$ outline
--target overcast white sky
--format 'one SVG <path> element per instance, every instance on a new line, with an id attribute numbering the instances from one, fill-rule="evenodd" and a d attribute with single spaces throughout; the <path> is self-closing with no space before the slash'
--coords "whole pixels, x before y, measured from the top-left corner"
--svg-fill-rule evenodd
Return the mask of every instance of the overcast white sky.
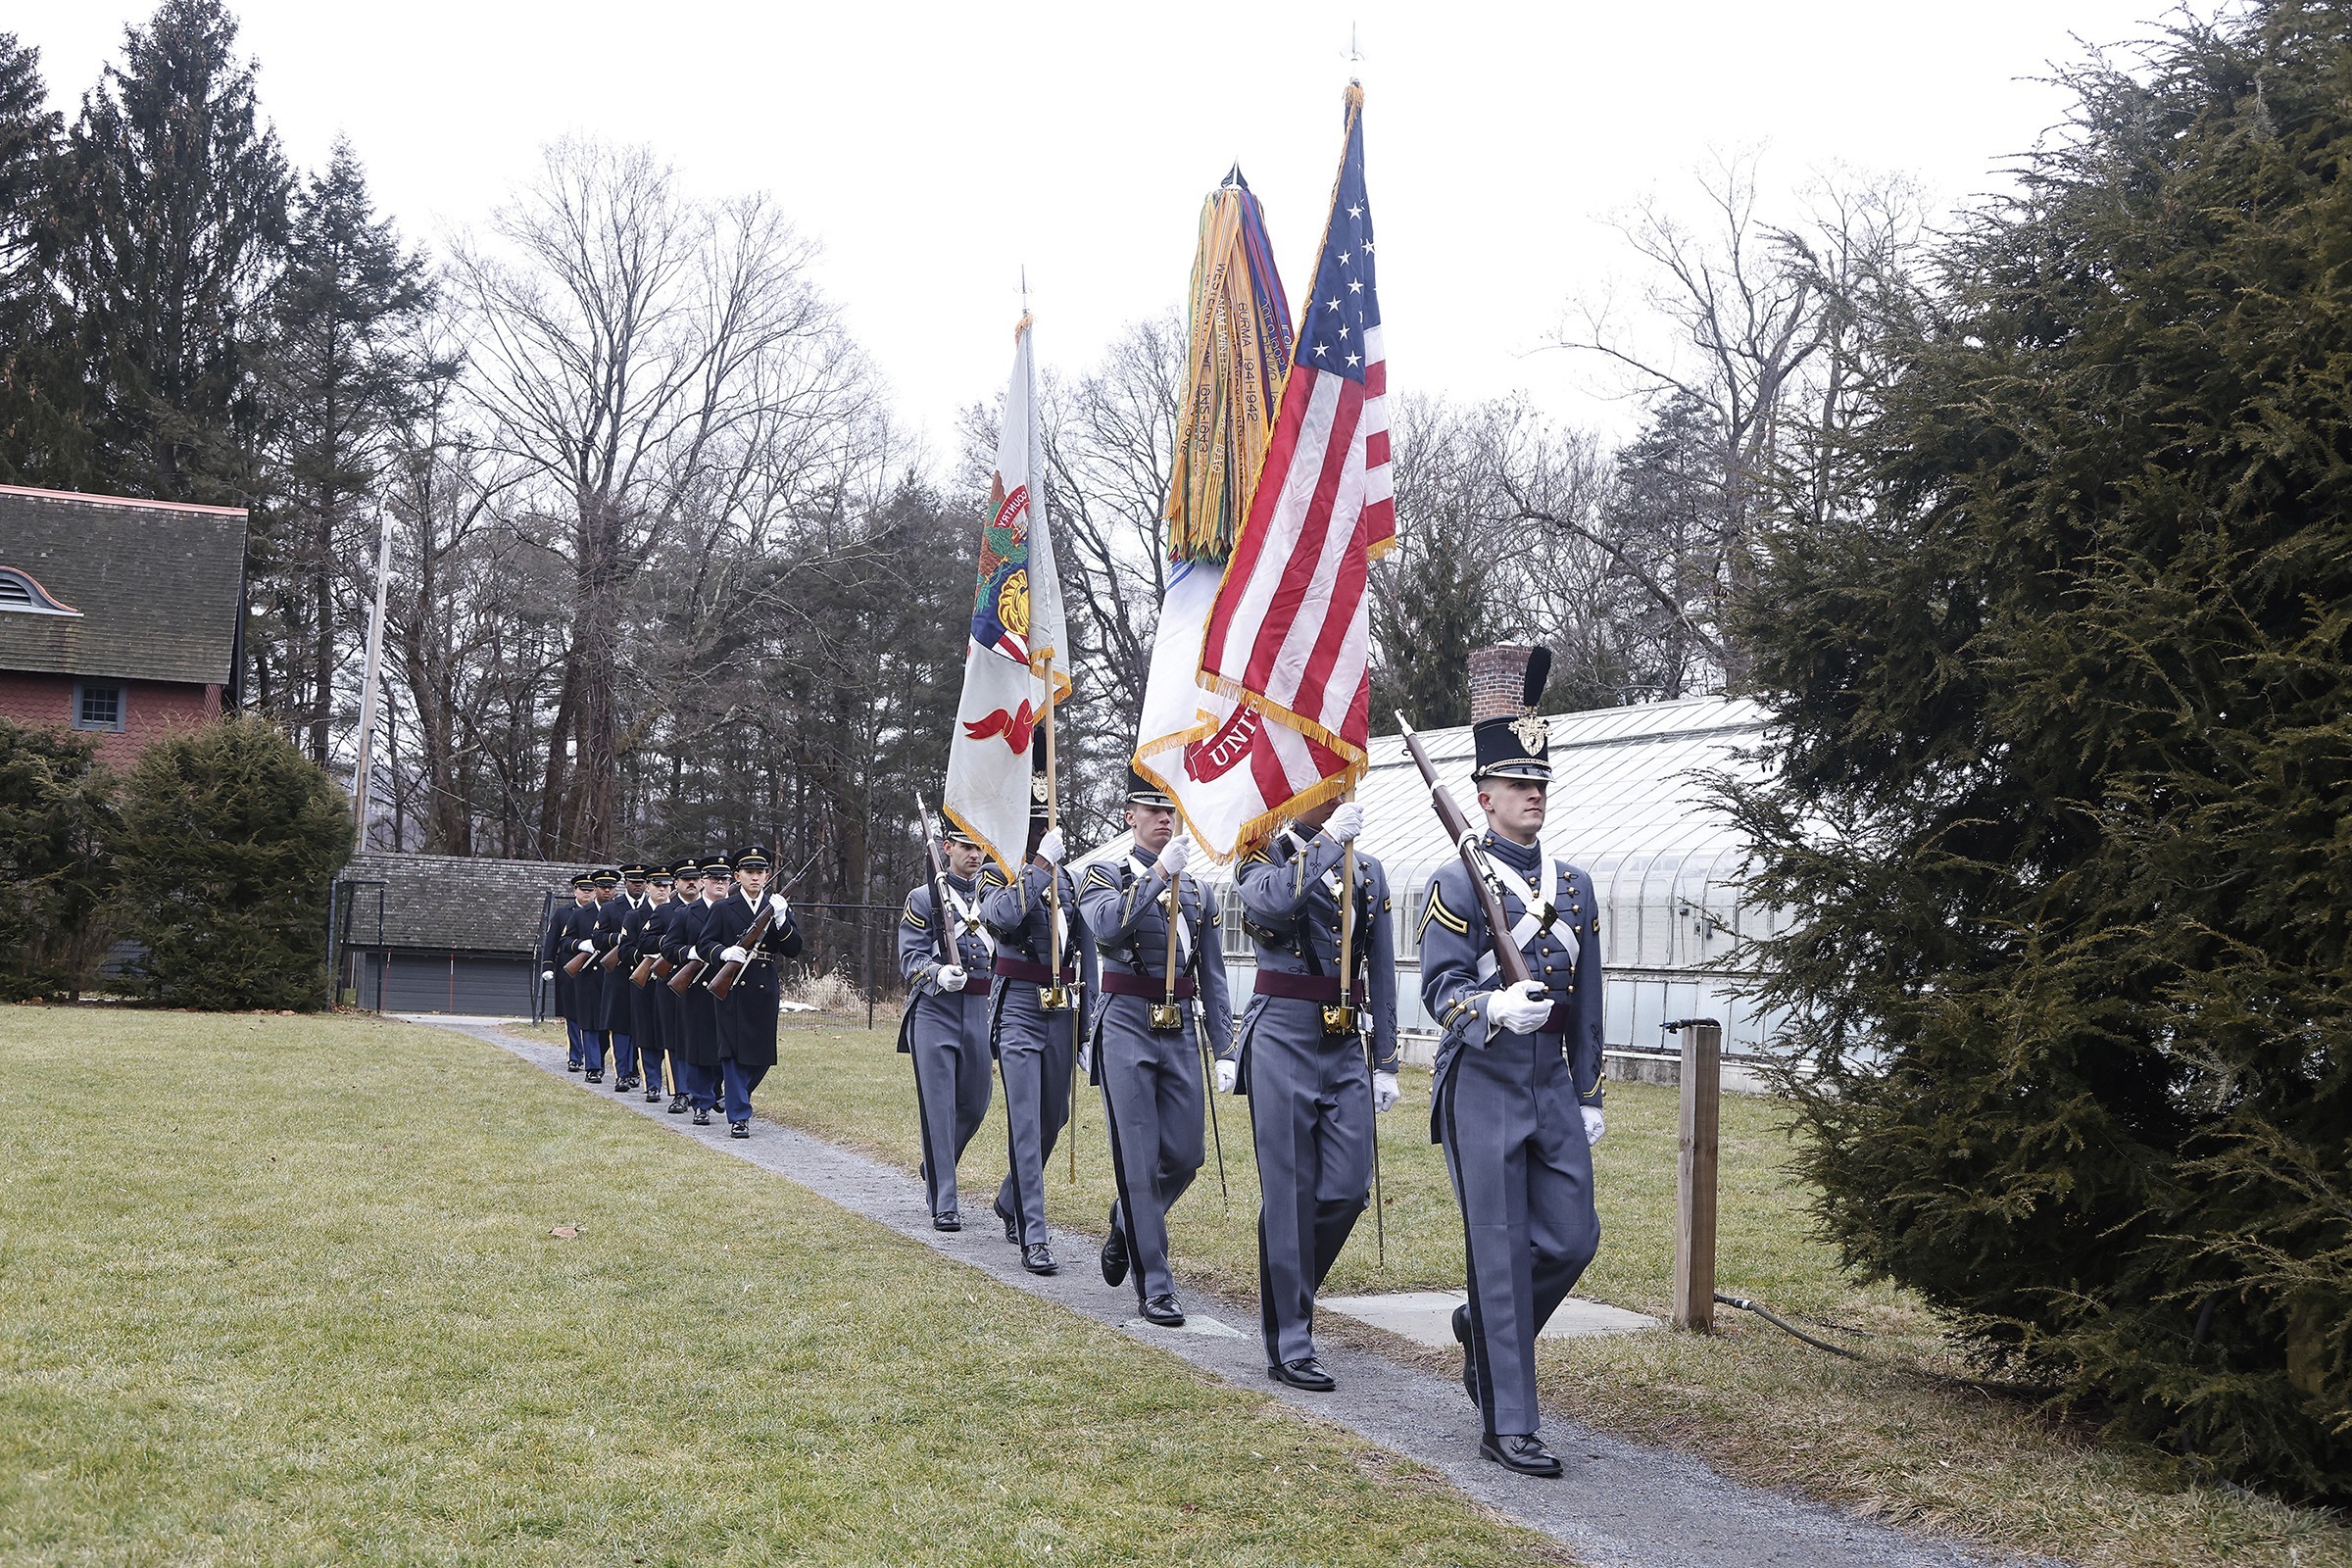
<path id="1" fill-rule="evenodd" d="M 1368 186 L 1379 228 L 1392 388 L 1478 398 L 1523 390 L 1562 418 L 1621 426 L 1602 366 L 1542 346 L 1570 299 L 1601 296 L 1632 263 L 1604 220 L 1649 192 L 1688 206 L 1694 170 L 1719 150 L 1762 149 L 1766 181 L 1791 187 L 1828 165 L 1910 172 L 1945 204 L 1994 186 L 2001 164 L 2062 114 L 2063 96 L 2035 78 L 2079 45 L 2139 37 L 2166 0 L 1978 0 L 1970 5 L 1688 0 L 1676 5 L 1422 3 L 994 6 L 474 0 L 242 0 L 243 47 L 260 60 L 262 101 L 294 160 L 315 167 L 338 130 L 352 138 L 383 206 L 419 241 L 475 222 L 533 168 L 539 145 L 566 131 L 654 144 L 708 195 L 765 187 L 825 249 L 824 281 L 890 384 L 903 417 L 948 456 L 956 410 L 1001 385 L 1025 264 L 1046 363 L 1079 370 L 1126 321 L 1182 301 L 1200 200 L 1237 157 L 1265 204 L 1287 287 L 1301 287 L 1334 171 L 1350 23 L 1364 54 Z M 55 0 L 1 23 L 39 47 L 52 97 L 69 112 L 149 3 Z"/>

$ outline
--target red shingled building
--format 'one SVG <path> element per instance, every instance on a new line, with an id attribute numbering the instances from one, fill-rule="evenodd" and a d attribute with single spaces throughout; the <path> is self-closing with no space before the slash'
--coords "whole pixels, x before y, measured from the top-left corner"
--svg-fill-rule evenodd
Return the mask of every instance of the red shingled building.
<path id="1" fill-rule="evenodd" d="M 126 768 L 145 746 L 174 729 L 201 723 L 238 705 L 247 515 L 243 510 L 0 486 L 0 716 L 23 723 L 90 733 L 107 763 Z"/>

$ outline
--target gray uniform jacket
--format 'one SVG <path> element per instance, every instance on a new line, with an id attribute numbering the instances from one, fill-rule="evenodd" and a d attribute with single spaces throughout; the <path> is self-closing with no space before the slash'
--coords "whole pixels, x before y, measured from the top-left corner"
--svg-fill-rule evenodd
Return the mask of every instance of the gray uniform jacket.
<path id="1" fill-rule="evenodd" d="M 1458 859 L 1446 864 L 1433 879 L 1420 932 L 1423 1000 L 1443 1033 L 1434 1069 L 1432 1139 L 1438 1141 L 1442 1102 L 1450 1067 L 1464 1049 L 1483 1050 L 1489 1045 L 1491 1027 L 1475 999 L 1503 987 L 1498 972 L 1481 976 L 1479 959 L 1491 946 L 1484 911 L 1466 867 Z M 1520 944 L 1534 980 L 1544 987 L 1564 1027 L 1557 1031 L 1582 1104 L 1601 1104 L 1603 976 L 1596 902 L 1587 874 L 1561 861 L 1564 889 L 1551 919 Z M 1506 881 L 1502 904 L 1506 917 L 1518 923 L 1527 906 Z M 1491 856 L 1506 860 L 1508 848 L 1490 830 L 1483 839 Z"/>
<path id="2" fill-rule="evenodd" d="M 1090 867 L 1079 901 L 1104 979 L 1095 1023 L 1097 1032 L 1128 1011 L 1137 1013 L 1137 1028 L 1152 997 L 1113 996 L 1111 975 L 1139 976 L 1151 987 L 1165 988 L 1168 946 L 1165 881 L 1139 849 L 1131 858 L 1147 862 L 1141 877 L 1127 856 Z M 1186 872 L 1179 895 L 1180 907 L 1190 925 L 1191 939 L 1183 975 L 1192 981 L 1208 1040 L 1220 1054 L 1231 1054 L 1234 1027 L 1222 949 L 1222 910 L 1218 901 L 1201 882 Z M 1093 1062 L 1093 1082 L 1101 1082 L 1100 1054 Z"/>
<path id="3" fill-rule="evenodd" d="M 1337 978 L 1342 912 L 1336 888 L 1346 847 L 1320 832 L 1304 842 L 1288 830 L 1243 857 L 1235 872 L 1245 929 L 1256 946 L 1257 974 Z M 1397 1067 L 1396 959 L 1391 895 L 1380 860 L 1359 852 L 1356 860 L 1355 962 L 1365 982 L 1365 1004 L 1371 1019 L 1374 1070 L 1395 1072 Z M 1271 1011 L 1288 1023 L 1320 1031 L 1320 1003 L 1270 996 L 1262 986 L 1250 1002 L 1238 1042 L 1243 1048 Z M 1241 1086 L 1247 1089 L 1247 1062 L 1244 1058 Z"/>
<path id="4" fill-rule="evenodd" d="M 1046 897 L 1047 872 L 1033 860 L 1024 864 L 1018 876 L 1008 881 L 994 864 L 984 867 L 979 881 L 981 920 L 998 939 L 998 956 L 1043 967 L 1050 962 L 1052 935 Z M 1066 930 L 1062 953 L 1064 973 L 1074 975 L 1081 990 L 1081 1007 L 1094 998 L 1098 976 L 1095 956 L 1078 902 L 1076 884 L 1066 870 L 1055 868 Z M 1045 1015 L 1038 1006 L 1037 983 L 998 977 L 993 995 L 1003 999 L 998 1015 L 1041 1020 Z"/>
<path id="5" fill-rule="evenodd" d="M 936 984 L 940 963 L 934 930 L 936 919 L 929 881 L 909 891 L 898 929 L 898 960 L 909 992 L 897 1046 L 901 1053 L 909 1052 L 916 1029 L 952 1036 L 959 1031 L 972 1032 L 985 1043 L 992 982 L 993 956 L 988 941 L 976 924 L 953 932 L 958 964 L 968 973 L 967 988 L 959 993 L 943 993 Z M 974 904 L 977 884 L 945 879 L 953 892 Z"/>

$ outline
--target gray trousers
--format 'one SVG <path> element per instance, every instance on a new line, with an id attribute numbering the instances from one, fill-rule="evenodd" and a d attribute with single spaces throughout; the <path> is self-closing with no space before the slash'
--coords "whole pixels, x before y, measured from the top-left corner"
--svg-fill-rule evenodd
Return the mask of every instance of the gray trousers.
<path id="1" fill-rule="evenodd" d="M 1262 1198 L 1258 1228 L 1261 1323 L 1269 1363 L 1290 1362 L 1315 1354 L 1311 1337 L 1315 1295 L 1369 1201 L 1374 1119 L 1369 1070 L 1357 1036 L 1325 1036 L 1318 1003 L 1268 997 L 1253 1005 L 1244 1036 L 1244 1070 Z"/>
<path id="2" fill-rule="evenodd" d="M 1045 1169 L 1068 1116 L 1075 1043 L 1074 1010 L 1048 1013 L 1039 1006 L 1036 985 L 998 977 L 995 983 L 992 1038 L 1003 1082 L 1007 1124 L 1008 1169 L 996 1197 L 996 1212 L 1013 1218 L 1023 1247 L 1049 1242 L 1045 1196 Z"/>
<path id="3" fill-rule="evenodd" d="M 948 994 L 916 998 L 908 1032 L 923 1152 L 922 1168 L 932 1214 L 958 1210 L 957 1162 L 986 1115 L 992 1094 L 988 1047 L 990 996 Z"/>
<path id="4" fill-rule="evenodd" d="M 1571 1071 L 1555 1037 L 1497 1034 L 1486 1049 L 1465 1048 L 1455 1053 L 1442 1087 L 1439 1119 L 1447 1167 L 1464 1219 L 1473 1365 L 1485 1431 L 1497 1434 L 1534 1434 L 1539 1425 L 1534 1348 L 1536 1336 L 1589 1265 L 1597 1248 L 1599 1227 L 1593 1200 L 1591 1153 Z"/>
<path id="5" fill-rule="evenodd" d="M 1118 1196 L 1108 1222 L 1125 1233 L 1138 1299 L 1174 1293 L 1164 1217 L 1191 1185 L 1204 1161 L 1202 1062 L 1189 1007 L 1183 1029 L 1156 1033 L 1148 1027 L 1150 1003 L 1134 996 L 1105 996 L 1095 1045 L 1111 1144 Z"/>

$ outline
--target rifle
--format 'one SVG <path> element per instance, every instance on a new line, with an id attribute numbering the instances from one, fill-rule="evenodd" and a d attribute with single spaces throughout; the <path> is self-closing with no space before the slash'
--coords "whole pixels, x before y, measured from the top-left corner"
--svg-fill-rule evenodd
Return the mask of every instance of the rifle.
<path id="1" fill-rule="evenodd" d="M 1478 836 L 1449 791 L 1445 788 L 1416 732 L 1399 712 L 1396 716 L 1408 750 L 1430 791 L 1433 808 L 1457 847 L 1462 862 L 1470 872 L 1493 942 L 1499 976 L 1506 988 L 1532 979 L 1523 954 L 1509 938 L 1511 924 L 1501 903 L 1501 887 L 1478 841 Z"/>
<path id="2" fill-rule="evenodd" d="M 936 956 L 943 966 L 959 966 L 959 956 L 948 928 L 951 906 L 948 901 L 944 869 L 936 836 L 928 810 L 917 791 L 915 798 L 925 842 L 928 884 L 933 912 L 933 943 Z"/>
<path id="3" fill-rule="evenodd" d="M 641 957 L 628 976 L 633 987 L 643 988 L 650 980 L 662 978 L 667 972 L 666 961 L 662 958 L 658 951 Z M 670 905 L 658 905 L 648 911 L 647 920 L 649 926 L 653 913 L 671 906 Z"/>
<path id="4" fill-rule="evenodd" d="M 576 977 L 591 957 L 591 954 L 575 952 L 564 966 L 564 973 L 567 976 Z"/>
<path id="5" fill-rule="evenodd" d="M 778 888 L 763 896 L 760 912 L 737 944 L 748 951 L 757 949 L 764 939 L 773 922 L 774 906 L 770 899 L 782 895 L 784 889 Z M 722 964 L 712 977 L 708 988 L 715 999 L 724 1000 L 746 965 L 742 962 L 729 962 Z M 821 844 L 794 874 L 791 885 L 795 885 L 822 850 Z M 688 970 L 698 969 L 699 964 L 689 963 Z"/>

